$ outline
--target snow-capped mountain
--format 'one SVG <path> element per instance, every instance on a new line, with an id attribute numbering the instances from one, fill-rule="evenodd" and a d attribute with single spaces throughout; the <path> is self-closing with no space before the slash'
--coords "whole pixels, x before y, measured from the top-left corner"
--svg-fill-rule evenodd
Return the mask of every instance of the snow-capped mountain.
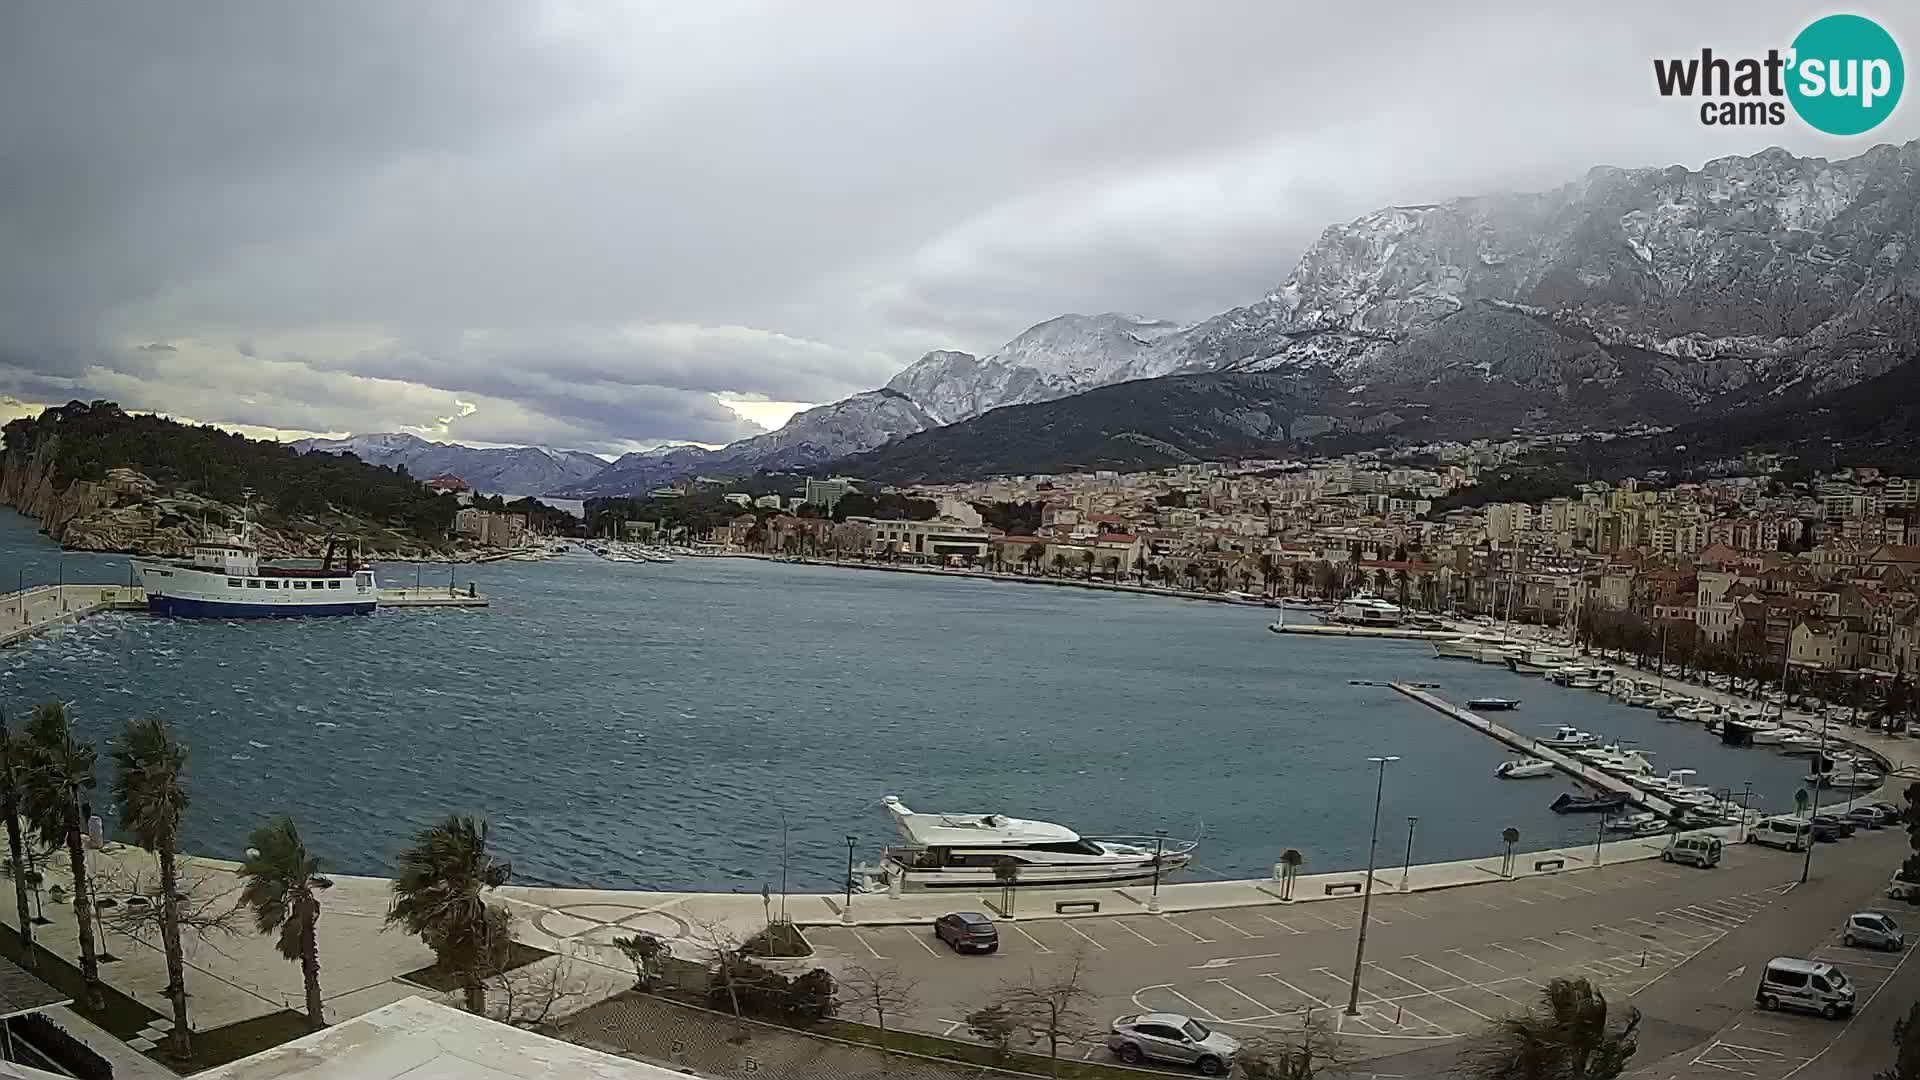
<path id="1" fill-rule="evenodd" d="M 375 433 L 336 440 L 307 438 L 290 444 L 298 452 L 352 453 L 367 463 L 384 466 L 404 466 L 410 474 L 421 481 L 443 474 L 458 476 L 476 491 L 515 495 L 550 495 L 588 479 L 608 467 L 605 459 L 584 452 L 552 450 L 540 447 L 479 448 L 429 441 L 404 433 Z"/>
<path id="2" fill-rule="evenodd" d="M 1387 208 L 1328 229 L 1301 260 L 1291 278 L 1255 304 L 1224 313 L 1165 343 L 1179 371 L 1256 370 L 1305 364 L 1328 366 L 1357 384 L 1408 377 L 1409 346 L 1453 320 L 1484 321 L 1488 340 L 1464 333 L 1443 363 L 1464 368 L 1502 358 L 1507 336 L 1489 313 L 1522 315 L 1604 348 L 1642 350 L 1658 358 L 1665 387 L 1702 407 L 1733 391 L 1769 389 L 1802 381 L 1815 392 L 1843 386 L 1889 369 L 1912 338 L 1920 273 L 1917 257 L 1920 143 L 1880 146 L 1849 160 L 1801 159 L 1779 148 L 1711 161 L 1696 172 L 1681 168 L 1594 168 L 1583 179 L 1546 193 L 1465 198 L 1437 205 Z M 1583 375 L 1605 381 L 1612 373 L 1600 369 Z"/>
<path id="3" fill-rule="evenodd" d="M 942 425 L 962 421 L 1000 406 L 1050 400 L 1111 383 L 1164 374 L 1171 370 L 1155 345 L 1182 328 L 1177 324 L 1113 313 L 1089 316 L 1070 313 L 1035 325 L 986 358 L 945 350 L 930 352 L 896 376 L 886 385 L 914 400 Z"/>
<path id="4" fill-rule="evenodd" d="M 800 412 L 778 430 L 732 443 L 715 451 L 688 445 L 625 454 L 595 476 L 563 493 L 579 498 L 641 494 L 664 483 L 692 473 L 713 472 L 732 474 L 812 466 L 872 449 L 894 439 L 936 425 L 936 421 L 905 395 L 891 389 L 880 389 Z"/>
<path id="5" fill-rule="evenodd" d="M 1554 191 L 1461 198 L 1440 204 L 1390 207 L 1326 229 L 1285 282 L 1256 302 L 1130 349 L 1102 369 L 1126 378 L 1163 373 L 1212 376 L 1199 384 L 1164 378 L 993 412 L 871 452 L 849 467 L 892 480 L 1182 459 L 1234 450 L 1272 449 L 1321 435 L 1440 436 L 1650 420 L 1674 423 L 1835 390 L 1889 371 L 1920 348 L 1920 142 L 1880 146 L 1848 160 L 1799 158 L 1781 149 L 1715 160 L 1700 168 L 1599 168 Z M 914 392 L 957 403 L 964 393 L 935 383 Z"/>

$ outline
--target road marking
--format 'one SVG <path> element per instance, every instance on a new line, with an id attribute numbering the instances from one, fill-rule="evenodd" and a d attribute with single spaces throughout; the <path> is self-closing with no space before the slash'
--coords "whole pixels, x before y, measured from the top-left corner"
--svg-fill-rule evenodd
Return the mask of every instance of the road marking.
<path id="1" fill-rule="evenodd" d="M 1190 1006 L 1205 1019 L 1218 1022 L 1220 1018 L 1216 1015 L 1169 985 L 1161 988 L 1167 993 L 1178 998 Z"/>
<path id="2" fill-rule="evenodd" d="M 1567 951 L 1560 946 L 1536 937 L 1522 939 L 1540 944 L 1558 952 Z"/>
<path id="3" fill-rule="evenodd" d="M 1164 920 L 1164 924 L 1172 926 L 1187 934 L 1197 942 L 1202 943 L 1215 943 L 1213 939 L 1209 939 L 1202 936 L 1196 932 L 1169 918 Z"/>
<path id="4" fill-rule="evenodd" d="M 1265 1011 L 1266 1015 L 1261 1017 L 1256 1017 L 1234 1022 L 1245 1023 L 1257 1020 L 1270 1019 L 1282 1015 L 1270 1005 L 1260 1001 L 1234 987 L 1226 978 L 1209 979 L 1208 982 L 1218 984 L 1224 989 L 1240 997 Z"/>
<path id="5" fill-rule="evenodd" d="M 874 949 L 873 945 L 855 928 L 849 927 L 848 929 L 852 934 L 866 949 L 874 959 L 884 959 L 884 957 Z"/>
<path id="6" fill-rule="evenodd" d="M 1597 890 L 1590 889 L 1570 881 L 1559 881 L 1557 884 L 1587 895 L 1598 895 Z"/>
<path id="7" fill-rule="evenodd" d="M 1275 926 L 1282 928 L 1294 934 L 1303 934 L 1307 932 L 1298 929 L 1284 922 L 1261 913 L 1254 913 L 1260 918 Z"/>
<path id="8" fill-rule="evenodd" d="M 1530 964 L 1534 962 L 1532 958 L 1523 953 L 1503 945 L 1496 943 L 1489 943 L 1488 947 L 1508 953 L 1520 958 L 1524 961 Z"/>
<path id="9" fill-rule="evenodd" d="M 938 955 L 919 934 L 905 927 L 898 928 L 910 938 L 930 955 L 936 956 Z"/>
<path id="10" fill-rule="evenodd" d="M 1259 976 L 1272 979 L 1295 993 L 1312 1001 L 1324 1008 L 1333 1008 L 1330 1003 L 1319 997 L 1303 990 L 1287 981 L 1277 974 L 1267 973 Z"/>
<path id="11" fill-rule="evenodd" d="M 1597 939 L 1584 935 L 1572 930 L 1560 930 L 1558 933 L 1567 935 L 1592 944 L 1600 945 L 1601 943 Z"/>
<path id="12" fill-rule="evenodd" d="M 1428 920 L 1431 916 L 1419 913 L 1413 910 L 1410 904 L 1396 910 L 1396 915 L 1405 916 L 1423 921 Z"/>
<path id="13" fill-rule="evenodd" d="M 1067 920 L 1062 923 L 1066 928 L 1096 948 L 1102 951 L 1107 951 L 1107 947 L 1089 935 L 1080 930 L 1073 924 L 1071 920 Z"/>
<path id="14" fill-rule="evenodd" d="M 1433 990 L 1384 968 L 1378 968 L 1381 972 L 1406 983 L 1419 989 L 1426 995 L 1431 996 L 1452 1005 L 1485 1021 L 1491 1022 L 1494 1018 L 1458 1001 L 1446 995 L 1451 992 L 1472 987 L 1467 985 L 1446 988 L 1445 990 Z M 1438 1025 L 1419 1017 L 1409 1009 L 1407 1013 L 1440 1030 L 1446 1030 Z"/>
<path id="15" fill-rule="evenodd" d="M 1490 910 L 1500 910 L 1499 905 L 1494 904 L 1474 896 L 1462 896 L 1461 899 L 1478 904 Z"/>
<path id="16" fill-rule="evenodd" d="M 1569 895 L 1557 892 L 1544 886 L 1537 886 L 1539 891 L 1558 900 L 1564 901 L 1570 899 Z"/>
<path id="17" fill-rule="evenodd" d="M 1307 916 L 1323 923 L 1334 929 L 1343 930 L 1351 929 L 1351 926 L 1343 923 L 1339 923 L 1312 912 L 1305 912 Z"/>
<path id="18" fill-rule="evenodd" d="M 1461 976 L 1428 961 L 1417 955 L 1412 955 L 1405 958 L 1437 971 L 1456 981 L 1460 985 L 1443 988 L 1448 991 L 1474 987 L 1476 985 L 1473 980 Z"/>
<path id="19" fill-rule="evenodd" d="M 1052 950 L 1028 933 L 1015 923 L 1008 923 L 1008 925 L 1023 937 L 1030 941 L 1041 953 L 1052 954 Z"/>
<path id="20" fill-rule="evenodd" d="M 1113 924 L 1139 938 L 1150 946 L 1158 947 L 1159 943 L 1136 930 L 1125 922 L 1121 920 L 1115 919 Z"/>
<path id="21" fill-rule="evenodd" d="M 1216 916 L 1209 916 L 1212 920 L 1242 935 L 1248 939 L 1255 939 L 1261 937 L 1261 935 L 1252 933 L 1215 915 Z"/>
<path id="22" fill-rule="evenodd" d="M 1723 933 L 1728 927 L 1722 923 L 1691 912 L 1684 909 L 1675 909 L 1661 914 L 1671 915 L 1678 919 L 1688 920 L 1690 924 L 1703 925 Z"/>
<path id="23" fill-rule="evenodd" d="M 1505 975 L 1506 969 L 1477 958 L 1458 948 L 1445 950 L 1449 953 L 1458 956 L 1464 959 Z M 1409 959 L 1419 959 L 1415 956 L 1410 956 Z"/>
<path id="24" fill-rule="evenodd" d="M 1372 999 L 1372 1003 L 1381 1014 L 1380 1019 L 1385 1020 L 1385 1006 L 1393 1006 L 1397 1013 L 1413 1018 L 1421 1025 L 1446 1034 L 1450 1037 L 1454 1035 L 1450 1030 L 1427 1019 L 1402 1003 L 1393 1001 L 1366 989 L 1364 986 L 1357 986 L 1359 993 Z M 1315 970 L 1354 989 L 1355 985 L 1347 979 L 1324 968 L 1316 968 Z M 1404 1029 L 1407 1025 L 1396 1019 L 1393 1024 Z"/>

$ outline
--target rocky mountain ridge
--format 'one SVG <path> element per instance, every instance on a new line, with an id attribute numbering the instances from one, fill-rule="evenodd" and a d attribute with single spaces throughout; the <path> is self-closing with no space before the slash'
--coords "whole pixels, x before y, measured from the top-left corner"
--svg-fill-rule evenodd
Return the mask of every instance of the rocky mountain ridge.
<path id="1" fill-rule="evenodd" d="M 925 410 L 899 391 L 882 388 L 798 413 L 778 430 L 735 442 L 714 451 L 695 446 L 679 446 L 626 454 L 588 480 L 558 494 L 580 498 L 640 494 L 678 478 L 697 473 L 739 473 L 815 466 L 869 450 L 902 436 L 939 425 Z"/>
<path id="2" fill-rule="evenodd" d="M 458 476 L 476 491 L 513 496 L 551 494 L 587 480 L 607 467 L 607 460 L 588 453 L 532 447 L 479 448 L 429 441 L 407 433 L 377 433 L 338 439 L 303 439 L 290 444 L 298 452 L 352 453 L 370 465 L 403 466 L 416 479 L 425 480 L 443 474 Z"/>

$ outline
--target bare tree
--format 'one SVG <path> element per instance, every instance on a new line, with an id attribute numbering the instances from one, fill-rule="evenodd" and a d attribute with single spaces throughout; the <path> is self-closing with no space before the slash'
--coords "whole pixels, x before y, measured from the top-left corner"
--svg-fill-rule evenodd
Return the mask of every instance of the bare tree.
<path id="1" fill-rule="evenodd" d="M 1341 1068 L 1349 1058 L 1346 1049 L 1324 1017 L 1316 1015 L 1310 1010 L 1304 1015 L 1302 1029 L 1297 1032 L 1272 1035 L 1246 1041 L 1234 1061 L 1248 1080 L 1311 1080 L 1325 1073 Z"/>
<path id="2" fill-rule="evenodd" d="M 611 943 L 624 954 L 635 970 L 635 988 L 643 992 L 651 992 L 660 974 L 657 964 L 671 955 L 670 947 L 666 942 L 652 934 L 641 932 L 630 936 L 614 938 Z"/>
<path id="3" fill-rule="evenodd" d="M 889 1014 L 896 1015 L 914 1006 L 917 982 L 896 969 L 874 969 L 863 966 L 854 966 L 842 972 L 838 981 L 845 992 L 844 1001 L 860 1013 L 874 1016 L 880 1035 L 880 1047 L 890 1058 L 892 1051 L 887 1039 L 887 1018 Z"/>
<path id="4" fill-rule="evenodd" d="M 1018 1025 L 1005 1006 L 998 1003 L 992 1003 L 968 1013 L 963 1019 L 970 1033 L 991 1048 L 996 1064 L 1005 1064 L 1011 1057 L 1011 1045 L 1012 1037 L 1018 1029 Z"/>
<path id="5" fill-rule="evenodd" d="M 1047 975 L 1032 971 L 1024 981 L 1007 983 L 1001 991 L 1000 1002 L 1034 1038 L 1045 1038 L 1048 1044 L 1050 1075 L 1058 1076 L 1058 1053 L 1061 1043 L 1075 1040 L 1088 1030 L 1091 1020 L 1081 1009 L 1097 995 L 1086 985 L 1085 957 L 1076 953 L 1061 967 Z"/>
<path id="6" fill-rule="evenodd" d="M 94 871 L 100 894 L 122 898 L 114 907 L 101 911 L 102 927 L 158 949 L 164 940 L 165 913 L 161 878 L 117 862 L 102 860 Z M 176 895 L 178 925 L 182 931 L 192 931 L 203 940 L 215 935 L 236 936 L 244 929 L 247 915 L 236 906 L 234 889 L 216 890 L 211 877 L 182 875 Z"/>
<path id="7" fill-rule="evenodd" d="M 556 1009 L 568 1011 L 587 1003 L 596 995 L 592 983 L 575 972 L 572 959 L 564 955 L 509 971 L 495 971 L 486 978 L 487 1016 L 495 1021 L 533 1030 L 544 1030 L 556 1017 Z"/>
<path id="8" fill-rule="evenodd" d="M 721 985 L 727 994 L 736 1023 L 735 1042 L 746 1042 L 748 1034 L 740 999 L 740 977 L 742 964 L 746 959 L 741 951 L 741 942 L 738 935 L 721 923 L 707 919 L 689 918 L 690 935 L 697 947 L 710 954 L 713 960 L 713 979 Z"/>

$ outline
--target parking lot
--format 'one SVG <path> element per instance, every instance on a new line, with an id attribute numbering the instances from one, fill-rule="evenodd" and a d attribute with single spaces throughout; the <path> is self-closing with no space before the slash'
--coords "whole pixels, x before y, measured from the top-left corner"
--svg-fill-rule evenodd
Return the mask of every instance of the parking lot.
<path id="1" fill-rule="evenodd" d="M 1705 871 L 1653 862 L 1412 895 L 1375 894 L 1357 1016 L 1347 1016 L 1360 902 L 1349 899 L 1158 915 L 1135 913 L 1066 919 L 998 920 L 1002 949 L 994 956 L 955 956 L 924 927 L 819 927 L 807 933 L 827 967 L 896 967 L 920 981 L 907 1025 L 949 1035 L 1003 983 L 1054 972 L 1075 958 L 1084 964 L 1095 1001 L 1087 1010 L 1095 1028 L 1076 1050 L 1087 1057 L 1103 1052 L 1099 1034 L 1113 1016 L 1142 1011 L 1178 1011 L 1245 1037 L 1297 1029 L 1310 1015 L 1324 1018 L 1366 1055 L 1389 1054 L 1457 1038 L 1531 1004 L 1547 981 L 1559 976 L 1587 977 L 1615 999 L 1635 994 L 1764 910 L 1792 888 L 1789 861 L 1777 852 L 1732 848 L 1722 869 Z"/>
<path id="2" fill-rule="evenodd" d="M 1806 1074 L 1825 1049 L 1842 1031 L 1841 1024 L 1814 1015 L 1794 1012 L 1767 1012 L 1751 1006 L 1696 1053 L 1685 1069 L 1668 1074 L 1680 1077 L 1722 1077 L 1730 1075 L 1766 1080 L 1780 1080 L 1796 1074 Z M 1836 965 L 1855 986 L 1856 1014 L 1866 1012 L 1883 986 L 1904 966 L 1914 947 L 1910 943 L 1905 953 L 1885 952 L 1846 946 L 1837 930 L 1828 941 L 1806 957 Z M 1756 986 L 1760 973 L 1744 969 L 1739 976 L 1744 986 Z M 1900 1001 L 1895 1005 L 1903 1010 L 1910 1002 Z"/>

